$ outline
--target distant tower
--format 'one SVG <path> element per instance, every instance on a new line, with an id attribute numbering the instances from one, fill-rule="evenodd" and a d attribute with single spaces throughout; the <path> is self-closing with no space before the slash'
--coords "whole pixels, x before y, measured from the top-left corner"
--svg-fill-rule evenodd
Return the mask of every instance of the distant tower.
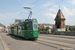
<path id="1" fill-rule="evenodd" d="M 59 9 L 55 19 L 55 28 L 59 30 L 57 31 L 65 31 L 65 19 L 63 14 L 61 10 Z"/>

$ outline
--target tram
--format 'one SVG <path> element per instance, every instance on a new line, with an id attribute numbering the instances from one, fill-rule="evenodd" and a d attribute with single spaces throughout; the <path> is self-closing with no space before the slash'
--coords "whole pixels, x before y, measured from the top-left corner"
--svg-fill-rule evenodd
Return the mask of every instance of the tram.
<path id="1" fill-rule="evenodd" d="M 21 37 L 26 38 L 24 39 L 28 39 L 37 40 L 38 36 L 38 23 L 36 19 L 26 19 L 26 20 L 15 25 L 10 27 L 8 33 L 9 34 L 15 35 Z"/>

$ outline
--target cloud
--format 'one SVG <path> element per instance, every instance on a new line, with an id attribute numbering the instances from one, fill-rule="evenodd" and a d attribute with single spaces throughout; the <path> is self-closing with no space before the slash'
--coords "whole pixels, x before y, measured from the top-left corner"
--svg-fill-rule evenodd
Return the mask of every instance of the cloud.
<path id="1" fill-rule="evenodd" d="M 75 0 L 71 0 L 73 1 L 69 1 L 69 3 L 75 4 Z"/>
<path id="2" fill-rule="evenodd" d="M 43 15 L 47 16 L 45 17 L 51 18 L 55 18 L 56 15 L 51 13 L 47 13 Z"/>
<path id="3" fill-rule="evenodd" d="M 72 4 L 75 4 L 75 0 L 72 0 Z"/>
<path id="4" fill-rule="evenodd" d="M 63 6 L 63 10 L 61 10 L 65 18 L 66 18 L 66 25 L 75 25 L 75 20 L 74 19 L 75 19 L 75 9 L 70 9 L 70 8 L 68 8 L 66 6 Z M 44 15 L 46 16 L 47 18 L 49 18 L 49 19 L 55 19 L 56 15 L 55 13 L 58 13 L 56 12 L 57 10 L 54 7 L 53 9 L 52 8 L 48 10 L 51 11 L 51 13 L 45 13 Z M 53 10 L 55 13 L 52 13 Z M 53 22 L 53 21 L 52 22 Z"/>
<path id="5" fill-rule="evenodd" d="M 55 9 L 49 9 L 49 11 L 57 12 L 56 11 Z"/>
<path id="6" fill-rule="evenodd" d="M 63 14 L 66 19 L 66 24 L 71 25 L 75 25 L 75 9 L 71 9 L 71 10 L 68 8 L 64 6 L 63 7 L 63 11 L 62 9 Z"/>
<path id="7" fill-rule="evenodd" d="M 23 5 L 23 7 L 34 7 L 36 5 L 25 5 L 27 4 Z"/>
<path id="8" fill-rule="evenodd" d="M 66 20 L 66 25 L 75 25 L 75 20 Z"/>
<path id="9" fill-rule="evenodd" d="M 16 15 L 20 14 L 17 12 L 15 13 L 0 13 L 0 18 L 1 20 L 5 20 L 10 18 L 15 19 L 19 17 Z"/>
<path id="10" fill-rule="evenodd" d="M 75 12 L 69 10 L 68 8 L 64 6 L 63 8 L 64 8 L 62 11 L 66 18 L 68 18 L 74 15 L 73 13 Z"/>
<path id="11" fill-rule="evenodd" d="M 7 26 L 10 24 L 8 23 L 14 23 L 14 20 L 17 19 L 23 19 L 23 16 L 18 16 L 19 12 L 14 12 L 16 13 L 0 13 L 0 23 L 2 23 Z M 24 17 L 25 17 L 25 16 L 24 15 Z"/>
<path id="12" fill-rule="evenodd" d="M 70 9 L 64 6 L 63 7 L 64 9 L 62 11 L 66 18 L 74 17 L 75 15 L 75 9 L 68 10 Z"/>

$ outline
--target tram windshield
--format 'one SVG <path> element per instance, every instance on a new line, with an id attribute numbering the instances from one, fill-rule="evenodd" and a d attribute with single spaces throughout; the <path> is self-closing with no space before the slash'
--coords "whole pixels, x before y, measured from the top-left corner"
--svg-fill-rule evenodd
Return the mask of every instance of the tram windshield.
<path id="1" fill-rule="evenodd" d="M 33 24 L 33 30 L 38 30 L 38 26 L 37 23 L 35 24 Z"/>

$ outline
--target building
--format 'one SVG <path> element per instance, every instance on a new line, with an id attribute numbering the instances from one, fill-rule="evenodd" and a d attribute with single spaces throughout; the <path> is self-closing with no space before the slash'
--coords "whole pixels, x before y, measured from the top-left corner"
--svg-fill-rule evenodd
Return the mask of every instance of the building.
<path id="1" fill-rule="evenodd" d="M 5 32 L 5 30 L 6 26 L 0 23 L 0 32 Z"/>
<path id="2" fill-rule="evenodd" d="M 54 28 L 54 24 L 50 24 L 44 23 L 42 24 L 38 24 L 38 27 L 42 28 L 43 27 L 47 27 Z"/>
<path id="3" fill-rule="evenodd" d="M 21 20 L 19 19 L 15 19 L 14 25 L 15 23 L 15 25 L 21 22 Z"/>
<path id="4" fill-rule="evenodd" d="M 14 23 L 10 23 L 8 27 L 14 26 Z"/>
<path id="5" fill-rule="evenodd" d="M 55 27 L 57 30 L 58 31 L 65 31 L 65 18 L 61 10 L 59 9 L 57 14 L 55 18 Z"/>

